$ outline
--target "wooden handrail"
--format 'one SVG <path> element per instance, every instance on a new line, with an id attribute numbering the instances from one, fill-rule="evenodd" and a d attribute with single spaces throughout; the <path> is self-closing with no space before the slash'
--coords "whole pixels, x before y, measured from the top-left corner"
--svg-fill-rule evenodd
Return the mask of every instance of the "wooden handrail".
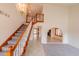
<path id="1" fill-rule="evenodd" d="M 13 53 L 21 40 L 25 32 L 26 31 L 22 32 L 22 34 L 20 36 L 17 40 L 16 44 L 14 46 L 11 50 L 10 53 L 12 53 L 10 54 L 12 57 Z M 33 24 L 32 25 L 30 31 L 31 31 Z M 29 25 L 27 26 L 27 29 Z M 30 34 L 28 36 L 29 36 Z M 30 24 L 30 23 L 29 23 Z M 28 40 L 27 41 L 28 41 Z"/>
<path id="2" fill-rule="evenodd" d="M 24 44 L 24 48 L 22 54 L 23 55 L 25 53 L 27 45 L 28 45 L 31 34 L 32 29 L 33 25 L 33 22 L 32 25 L 28 36 L 25 46 Z"/>
<path id="3" fill-rule="evenodd" d="M 21 36 L 18 38 L 16 43 L 12 50 L 13 52 L 15 50 L 19 43 L 23 36 L 24 32 L 22 32 Z"/>

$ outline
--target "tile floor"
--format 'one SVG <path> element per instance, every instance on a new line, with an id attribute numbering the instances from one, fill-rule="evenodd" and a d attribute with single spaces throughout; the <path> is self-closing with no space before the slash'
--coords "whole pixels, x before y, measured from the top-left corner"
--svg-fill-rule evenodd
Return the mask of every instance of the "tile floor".
<path id="1" fill-rule="evenodd" d="M 27 48 L 25 49 L 27 49 L 24 55 L 25 56 L 44 56 L 45 55 L 43 47 L 39 40 L 32 40 L 34 41 L 30 41 Z"/>

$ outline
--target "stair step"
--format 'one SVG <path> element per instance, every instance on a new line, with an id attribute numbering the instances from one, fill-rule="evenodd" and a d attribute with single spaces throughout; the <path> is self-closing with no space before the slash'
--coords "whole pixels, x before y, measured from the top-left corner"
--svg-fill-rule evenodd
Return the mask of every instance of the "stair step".
<path id="1" fill-rule="evenodd" d="M 7 42 L 16 42 L 17 40 L 18 39 L 13 39 L 9 41 Z"/>
<path id="2" fill-rule="evenodd" d="M 16 33 L 15 36 L 15 37 L 19 37 L 21 34 Z"/>
<path id="3" fill-rule="evenodd" d="M 11 38 L 17 40 L 19 36 L 14 36 Z"/>
<path id="4" fill-rule="evenodd" d="M 21 34 L 23 32 L 18 32 L 16 33 Z"/>
<path id="5" fill-rule="evenodd" d="M 2 46 L 2 51 L 8 52 L 10 47 L 14 46 L 15 45 L 8 44 L 6 45 L 3 47 Z"/>
<path id="6" fill-rule="evenodd" d="M 24 27 L 20 27 L 22 28 L 26 28 L 26 26 L 22 26 Z"/>
<path id="7" fill-rule="evenodd" d="M 21 35 L 21 32 L 17 32 L 17 33 L 14 34 L 16 35 Z"/>
<path id="8" fill-rule="evenodd" d="M 27 28 L 22 28 L 19 30 L 25 30 Z"/>
<path id="9" fill-rule="evenodd" d="M 11 40 L 7 42 L 9 43 L 7 44 L 12 44 L 12 45 L 16 44 L 17 40 Z"/>
<path id="10" fill-rule="evenodd" d="M 24 31 L 19 30 L 21 31 L 17 31 L 18 34 L 18 32 L 22 33 Z"/>
<path id="11" fill-rule="evenodd" d="M 9 52 L 4 51 L 0 51 L 0 56 L 10 56 Z"/>
<path id="12" fill-rule="evenodd" d="M 25 31 L 25 29 L 21 29 L 18 31 Z"/>
<path id="13" fill-rule="evenodd" d="M 5 56 L 5 53 L 7 52 L 1 51 L 0 52 L 0 56 Z"/>
<path id="14" fill-rule="evenodd" d="M 21 35 L 21 33 L 15 33 L 15 35 Z"/>

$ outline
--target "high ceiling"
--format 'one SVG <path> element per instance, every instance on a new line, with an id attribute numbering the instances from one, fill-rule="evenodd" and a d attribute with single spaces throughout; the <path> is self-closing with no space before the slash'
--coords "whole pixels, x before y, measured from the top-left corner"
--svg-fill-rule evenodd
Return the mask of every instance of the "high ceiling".
<path id="1" fill-rule="evenodd" d="M 28 12 L 31 16 L 33 16 L 37 13 L 42 13 L 43 9 L 43 5 L 46 5 L 44 6 L 48 5 L 57 6 L 55 5 L 60 6 L 68 6 L 68 7 L 72 6 L 79 5 L 79 3 L 47 3 L 41 4 L 43 3 L 39 4 L 41 3 L 24 3 L 26 4 L 22 3 L 21 4 L 17 4 L 17 8 L 22 14 L 27 15 Z"/>
<path id="2" fill-rule="evenodd" d="M 36 13 L 42 13 L 43 7 L 41 4 L 29 4 L 28 7 L 29 10 L 27 10 L 27 13 L 30 13 L 31 15 L 35 15 Z M 29 6 L 29 5 L 31 5 Z M 30 7 L 30 8 L 29 7 Z"/>
<path id="3" fill-rule="evenodd" d="M 43 9 L 43 8 L 42 4 L 38 4 L 34 3 L 36 4 L 17 4 L 17 6 L 18 10 L 22 12 L 26 15 L 28 13 L 33 16 L 37 14 L 35 13 L 42 13 Z"/>

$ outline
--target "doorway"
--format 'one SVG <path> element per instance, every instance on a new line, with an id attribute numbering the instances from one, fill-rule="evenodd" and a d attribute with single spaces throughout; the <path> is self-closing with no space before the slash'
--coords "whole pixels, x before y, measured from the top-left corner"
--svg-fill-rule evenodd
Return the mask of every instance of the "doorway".
<path id="1" fill-rule="evenodd" d="M 33 39 L 36 40 L 41 40 L 41 26 L 37 26 L 39 27 L 35 27 L 33 30 Z"/>
<path id="2" fill-rule="evenodd" d="M 49 29 L 47 33 L 47 36 L 48 40 L 46 41 L 51 42 L 62 42 L 63 40 L 63 33 L 61 29 L 56 27 L 52 27 L 54 28 Z"/>

